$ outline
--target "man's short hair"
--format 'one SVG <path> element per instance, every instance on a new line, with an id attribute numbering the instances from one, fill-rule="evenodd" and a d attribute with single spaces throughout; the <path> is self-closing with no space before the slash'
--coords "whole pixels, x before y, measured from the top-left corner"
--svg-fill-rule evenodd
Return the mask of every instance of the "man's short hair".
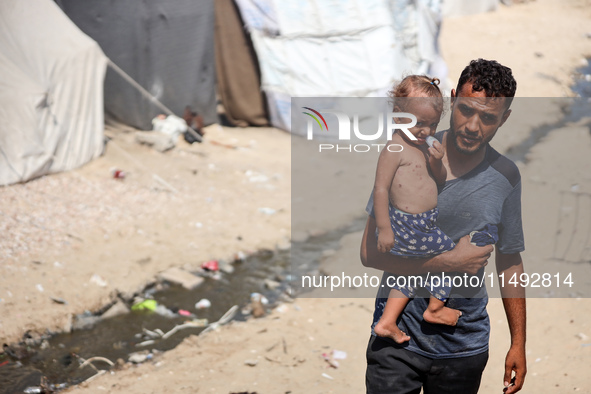
<path id="1" fill-rule="evenodd" d="M 509 109 L 512 99 L 515 95 L 517 83 L 512 74 L 511 69 L 493 60 L 477 59 L 479 60 L 472 60 L 468 66 L 463 70 L 458 82 L 456 93 L 459 93 L 464 84 L 471 83 L 474 91 L 484 91 L 487 97 L 504 97 L 508 98 L 506 104 Z"/>

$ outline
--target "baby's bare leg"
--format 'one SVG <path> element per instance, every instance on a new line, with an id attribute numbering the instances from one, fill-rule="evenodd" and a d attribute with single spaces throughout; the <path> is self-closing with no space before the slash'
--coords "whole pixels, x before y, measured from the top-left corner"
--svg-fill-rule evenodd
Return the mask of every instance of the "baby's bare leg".
<path id="1" fill-rule="evenodd" d="M 425 311 L 423 315 L 425 321 L 435 324 L 441 324 L 453 326 L 457 324 L 459 318 L 462 314 L 462 312 L 456 309 L 449 308 L 444 306 L 444 302 L 440 300 L 435 297 L 431 296 L 428 307 Z"/>
<path id="2" fill-rule="evenodd" d="M 400 291 L 393 289 L 390 292 L 389 297 L 384 308 L 383 314 L 378 322 L 374 327 L 374 331 L 378 336 L 391 338 L 391 339 L 400 344 L 409 341 L 411 338 L 398 328 L 396 322 L 409 300 L 408 298 L 403 295 Z"/>

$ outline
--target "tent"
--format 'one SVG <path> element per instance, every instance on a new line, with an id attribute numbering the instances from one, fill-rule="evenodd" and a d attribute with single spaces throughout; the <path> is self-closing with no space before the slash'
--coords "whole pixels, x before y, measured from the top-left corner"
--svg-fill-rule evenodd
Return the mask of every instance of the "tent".
<path id="1" fill-rule="evenodd" d="M 338 2 L 327 0 L 311 0 L 303 2 L 294 0 L 236 0 L 257 52 L 262 76 L 262 88 L 266 95 L 272 125 L 286 130 L 290 129 L 290 102 L 292 96 L 352 96 L 356 97 L 383 96 L 393 83 L 407 73 L 430 73 L 445 81 L 447 71 L 438 49 L 437 42 L 441 17 L 441 0 L 349 0 Z"/>
<path id="2" fill-rule="evenodd" d="M 215 87 L 214 38 L 214 0 L 172 0 L 150 1 L 100 0 L 56 0 L 65 12 L 79 28 L 95 40 L 110 59 L 151 94 L 180 117 L 184 113 L 185 106 L 189 106 L 203 117 L 205 125 L 217 121 Z M 145 130 L 152 130 L 151 120 L 163 111 L 109 67 L 105 81 L 105 114 L 126 124 Z"/>
<path id="3" fill-rule="evenodd" d="M 78 29 L 51 0 L 2 0 L 0 4 L 0 186 L 24 181 L 50 173 L 73 169 L 99 156 L 103 150 L 103 83 L 107 60 L 97 44 Z"/>
<path id="4" fill-rule="evenodd" d="M 226 119 L 230 124 L 237 126 L 268 126 L 268 117 L 264 97 L 260 89 L 260 71 L 258 65 L 258 60 L 252 42 L 248 33 L 245 29 L 237 7 L 233 0 L 215 0 L 215 48 L 218 91 L 220 99 L 223 105 Z"/>

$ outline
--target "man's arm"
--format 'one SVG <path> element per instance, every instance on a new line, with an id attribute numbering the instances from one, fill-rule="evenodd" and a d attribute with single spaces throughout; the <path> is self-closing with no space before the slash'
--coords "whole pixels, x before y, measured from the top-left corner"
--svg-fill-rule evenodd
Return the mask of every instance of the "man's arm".
<path id="1" fill-rule="evenodd" d="M 461 239 L 454 249 L 431 258 L 414 258 L 410 259 L 402 257 L 395 256 L 389 253 L 380 253 L 377 248 L 377 241 L 375 236 L 376 222 L 374 218 L 369 216 L 362 239 L 360 251 L 361 262 L 364 266 L 381 270 L 387 272 L 403 275 L 418 275 L 429 272 L 465 272 L 469 274 L 476 274 L 480 268 L 486 265 L 493 248 L 490 244 L 481 248 L 470 244 L 468 235 Z"/>
<path id="2" fill-rule="evenodd" d="M 525 350 L 526 334 L 526 313 L 525 288 L 519 284 L 520 275 L 524 272 L 522 259 L 520 253 L 510 254 L 504 254 L 497 251 L 496 256 L 496 266 L 498 274 L 504 273 L 504 283 L 500 285 L 504 308 L 507 316 L 511 339 L 511 345 L 505 360 L 505 371 L 503 380 L 506 394 L 511 394 L 520 391 L 524 383 L 525 376 L 527 371 Z M 516 276 L 518 285 L 516 286 L 507 282 L 515 275 Z M 515 373 L 514 385 L 510 386 L 511 382 L 511 377 L 513 370 Z"/>

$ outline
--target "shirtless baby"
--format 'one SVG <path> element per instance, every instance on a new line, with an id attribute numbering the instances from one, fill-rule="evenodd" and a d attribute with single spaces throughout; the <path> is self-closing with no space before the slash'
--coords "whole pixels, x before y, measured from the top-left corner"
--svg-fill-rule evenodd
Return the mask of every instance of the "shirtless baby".
<path id="1" fill-rule="evenodd" d="M 394 102 L 394 112 L 404 112 L 413 114 L 417 119 L 416 125 L 408 130 L 417 140 L 413 140 L 402 132 L 396 132 L 388 143 L 404 146 L 401 152 L 390 152 L 387 147 L 382 150 L 378 162 L 374 190 L 374 209 L 377 226 L 378 250 L 383 253 L 389 252 L 403 257 L 427 257 L 436 255 L 452 249 L 456 245 L 435 224 L 438 214 L 437 205 L 438 185 L 444 184 L 447 176 L 442 160 L 444 153 L 442 145 L 436 140 L 428 147 L 426 139 L 435 133 L 443 111 L 443 100 L 438 79 L 425 76 L 411 75 L 403 79 L 391 92 Z M 410 286 L 399 286 L 393 285 L 381 319 L 373 328 L 376 335 L 390 338 L 400 344 L 410 339 L 396 324 L 398 318 L 411 297 L 415 296 L 415 288 Z M 428 307 L 422 316 L 428 323 L 455 325 L 462 313 L 458 310 L 444 306 L 452 286 L 431 287 L 429 283 L 423 283 L 431 294 Z M 404 123 L 404 119 L 395 119 L 395 123 Z"/>

